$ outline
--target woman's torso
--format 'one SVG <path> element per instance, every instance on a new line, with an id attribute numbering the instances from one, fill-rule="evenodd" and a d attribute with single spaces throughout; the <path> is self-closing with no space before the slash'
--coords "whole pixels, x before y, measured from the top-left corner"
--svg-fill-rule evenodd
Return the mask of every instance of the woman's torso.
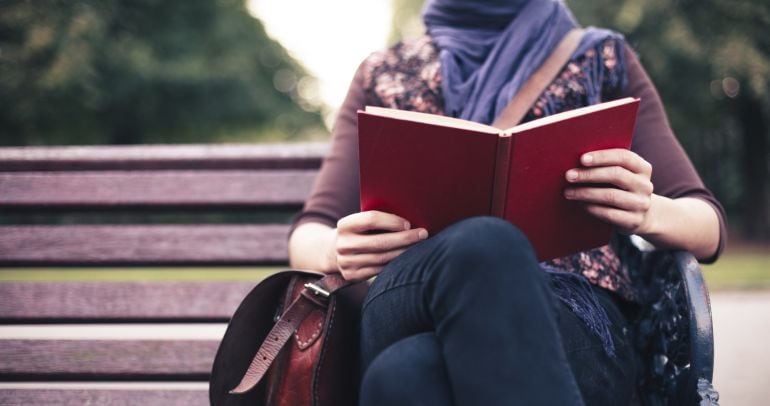
<path id="1" fill-rule="evenodd" d="M 401 43 L 384 51 L 372 54 L 363 64 L 363 86 L 367 105 L 372 105 L 444 115 L 444 104 L 441 89 L 441 74 L 439 52 L 428 35 L 415 40 Z M 624 72 L 619 69 L 618 58 L 622 57 L 623 44 L 609 38 L 595 47 L 573 58 L 542 94 L 526 115 L 523 122 L 617 97 L 621 92 Z M 635 297 L 631 282 L 616 253 L 608 244 L 592 250 L 544 262 L 543 266 L 550 269 L 583 274 L 590 282 L 616 293 L 629 300 Z"/>

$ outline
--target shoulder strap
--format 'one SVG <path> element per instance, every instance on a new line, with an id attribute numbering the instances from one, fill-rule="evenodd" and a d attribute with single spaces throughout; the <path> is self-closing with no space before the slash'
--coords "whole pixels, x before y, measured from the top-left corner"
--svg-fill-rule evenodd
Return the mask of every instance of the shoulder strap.
<path id="1" fill-rule="evenodd" d="M 568 32 L 556 47 L 552 53 L 524 84 L 506 107 L 491 125 L 503 130 L 517 125 L 523 118 L 537 99 L 560 72 L 578 46 L 584 33 L 583 29 L 575 28 Z"/>
<path id="2" fill-rule="evenodd" d="M 304 284 L 304 288 L 283 313 L 264 340 L 239 384 L 229 392 L 233 394 L 242 394 L 251 390 L 262 380 L 270 366 L 297 329 L 314 308 L 326 308 L 329 297 L 339 290 L 354 283 L 344 280 L 339 273 L 328 274 L 316 282 Z"/>

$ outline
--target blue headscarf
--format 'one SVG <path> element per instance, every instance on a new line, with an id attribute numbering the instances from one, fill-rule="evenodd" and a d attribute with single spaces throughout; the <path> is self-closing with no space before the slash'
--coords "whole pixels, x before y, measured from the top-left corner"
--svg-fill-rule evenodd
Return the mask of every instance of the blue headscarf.
<path id="1" fill-rule="evenodd" d="M 442 81 L 446 115 L 489 124 L 497 117 L 530 76 L 544 61 L 567 32 L 577 26 L 575 19 L 561 0 L 428 0 L 423 13 L 423 18 L 429 34 L 440 50 Z M 575 54 L 579 56 L 608 37 L 622 39 L 621 35 L 608 30 L 588 28 Z M 598 98 L 588 98 L 591 104 L 598 102 Z"/>

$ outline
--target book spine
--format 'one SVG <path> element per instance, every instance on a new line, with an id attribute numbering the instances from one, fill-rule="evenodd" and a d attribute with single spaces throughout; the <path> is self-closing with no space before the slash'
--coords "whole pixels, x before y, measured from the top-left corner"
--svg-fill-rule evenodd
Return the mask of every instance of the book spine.
<path id="1" fill-rule="evenodd" d="M 510 163 L 512 144 L 512 137 L 509 135 L 500 135 L 498 139 L 497 149 L 495 163 L 493 189 L 491 205 L 491 215 L 497 217 L 504 218 L 505 214 L 507 196 L 507 192 L 510 169 Z"/>

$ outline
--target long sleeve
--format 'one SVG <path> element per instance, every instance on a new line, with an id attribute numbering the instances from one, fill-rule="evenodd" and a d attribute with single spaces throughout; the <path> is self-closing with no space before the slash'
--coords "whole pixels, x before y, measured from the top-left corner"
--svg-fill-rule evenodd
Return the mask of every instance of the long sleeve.
<path id="1" fill-rule="evenodd" d="M 724 208 L 704 185 L 682 147 L 674 135 L 667 118 L 659 96 L 649 77 L 631 48 L 626 46 L 624 55 L 627 65 L 628 83 L 621 97 L 637 97 L 641 100 L 631 149 L 653 165 L 652 178 L 654 193 L 671 198 L 690 197 L 702 199 L 713 207 L 718 215 L 720 228 L 720 242 L 716 254 L 704 262 L 714 262 L 722 252 L 726 243 L 726 225 Z"/>
<path id="2" fill-rule="evenodd" d="M 336 223 L 339 219 L 355 212 L 359 211 L 359 175 L 358 160 L 357 111 L 365 107 L 366 100 L 363 85 L 363 65 L 358 68 L 345 99 L 341 107 L 332 131 L 331 150 L 324 160 L 309 197 L 306 202 L 302 211 L 295 217 L 291 229 L 290 233 L 299 225 L 308 222 L 316 222 L 336 227 Z"/>

